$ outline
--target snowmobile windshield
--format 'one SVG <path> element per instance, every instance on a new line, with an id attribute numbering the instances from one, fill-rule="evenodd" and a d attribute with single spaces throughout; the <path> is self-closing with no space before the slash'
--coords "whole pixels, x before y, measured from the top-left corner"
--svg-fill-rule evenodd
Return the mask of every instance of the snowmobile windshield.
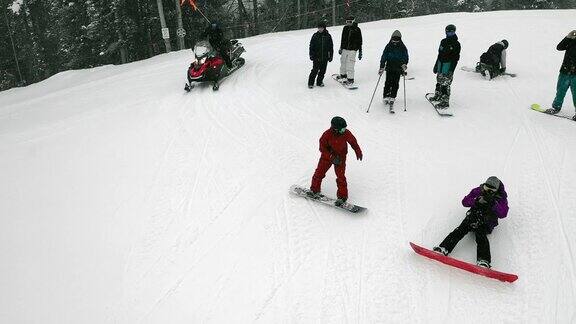
<path id="1" fill-rule="evenodd" d="M 206 57 L 212 50 L 212 49 L 208 41 L 203 41 L 199 42 L 195 45 L 194 50 L 195 56 L 200 59 Z"/>

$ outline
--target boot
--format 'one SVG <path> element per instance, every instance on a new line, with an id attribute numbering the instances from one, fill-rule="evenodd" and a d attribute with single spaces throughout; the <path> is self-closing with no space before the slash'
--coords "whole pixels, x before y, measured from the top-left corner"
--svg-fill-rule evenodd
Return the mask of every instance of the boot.
<path id="1" fill-rule="evenodd" d="M 490 262 L 489 262 L 485 260 L 477 260 L 477 266 L 487 268 L 489 268 L 487 269 L 491 268 Z"/>
<path id="2" fill-rule="evenodd" d="M 343 205 L 345 203 L 346 203 L 347 198 L 343 198 L 341 197 L 337 199 L 335 203 L 335 205 L 339 207 Z"/>
<path id="3" fill-rule="evenodd" d="M 443 254 L 445 256 L 447 256 L 449 253 L 446 248 L 439 246 L 437 246 L 433 248 L 433 252 L 434 251 L 438 253 Z"/>
<path id="4" fill-rule="evenodd" d="M 560 111 L 560 109 L 552 108 L 548 109 L 545 112 L 545 113 L 554 115 L 559 113 Z"/>

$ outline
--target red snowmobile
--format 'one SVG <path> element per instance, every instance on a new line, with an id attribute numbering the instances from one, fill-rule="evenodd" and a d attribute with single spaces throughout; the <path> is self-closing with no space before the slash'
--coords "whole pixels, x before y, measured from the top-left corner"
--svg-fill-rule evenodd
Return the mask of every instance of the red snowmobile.
<path id="1" fill-rule="evenodd" d="M 242 44 L 236 40 L 230 40 L 230 47 L 229 54 L 232 64 L 231 68 L 227 67 L 224 61 L 213 48 L 207 40 L 199 41 L 195 46 L 193 50 L 195 57 L 195 61 L 190 66 L 187 73 L 188 82 L 185 86 L 185 90 L 189 92 L 198 84 L 208 82 L 212 83 L 214 92 L 219 89 L 219 83 L 226 77 L 230 75 L 245 64 L 245 59 L 240 57 L 245 50 Z"/>

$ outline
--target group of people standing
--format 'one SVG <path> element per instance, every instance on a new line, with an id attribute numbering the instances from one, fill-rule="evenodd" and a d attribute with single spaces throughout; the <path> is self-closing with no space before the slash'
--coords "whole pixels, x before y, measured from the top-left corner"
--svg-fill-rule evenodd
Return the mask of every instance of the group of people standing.
<path id="1" fill-rule="evenodd" d="M 450 24 L 445 27 L 445 38 L 441 40 L 436 61 L 433 68 L 433 73 L 437 75 L 434 96 L 429 99 L 436 103 L 435 108 L 440 109 L 449 109 L 451 89 L 454 73 L 460 58 L 461 46 L 456 33 L 456 25 Z M 386 72 L 386 78 L 383 94 L 384 104 L 393 105 L 398 92 L 400 77 L 406 75 L 409 59 L 408 49 L 403 42 L 401 32 L 396 29 L 392 35 L 381 56 L 379 74 Z M 337 79 L 346 85 L 354 85 L 356 57 L 362 60 L 362 33 L 354 16 L 346 18 L 346 24 L 343 29 L 340 46 L 338 52 L 341 56 L 340 72 Z M 558 80 L 556 95 L 551 108 L 545 112 L 555 114 L 559 112 L 568 89 L 571 89 L 575 108 L 576 108 L 576 30 L 569 33 L 557 46 L 557 50 L 566 51 Z M 313 65 L 308 80 L 308 88 L 316 86 L 323 87 L 327 64 L 334 59 L 334 50 L 333 41 L 325 22 L 319 22 L 317 32 L 313 34 L 309 47 L 309 55 Z M 508 40 L 504 39 L 490 46 L 487 51 L 482 54 L 475 70 L 488 80 L 506 73 L 506 60 L 509 44 Z M 576 121 L 576 115 L 572 118 Z"/>

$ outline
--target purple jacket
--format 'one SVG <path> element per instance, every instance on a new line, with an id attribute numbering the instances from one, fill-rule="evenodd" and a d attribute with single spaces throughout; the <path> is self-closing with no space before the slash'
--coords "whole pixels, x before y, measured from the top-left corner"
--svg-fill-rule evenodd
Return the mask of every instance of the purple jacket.
<path id="1" fill-rule="evenodd" d="M 502 182 L 498 191 L 495 196 L 494 206 L 493 204 L 492 210 L 497 217 L 492 220 L 488 225 L 491 230 L 498 225 L 498 218 L 505 218 L 507 215 L 509 209 L 507 199 L 507 194 L 503 185 Z M 482 194 L 482 190 L 481 186 L 471 189 L 471 192 L 463 198 L 462 203 L 464 207 L 471 207 L 475 205 L 477 198 Z"/>

